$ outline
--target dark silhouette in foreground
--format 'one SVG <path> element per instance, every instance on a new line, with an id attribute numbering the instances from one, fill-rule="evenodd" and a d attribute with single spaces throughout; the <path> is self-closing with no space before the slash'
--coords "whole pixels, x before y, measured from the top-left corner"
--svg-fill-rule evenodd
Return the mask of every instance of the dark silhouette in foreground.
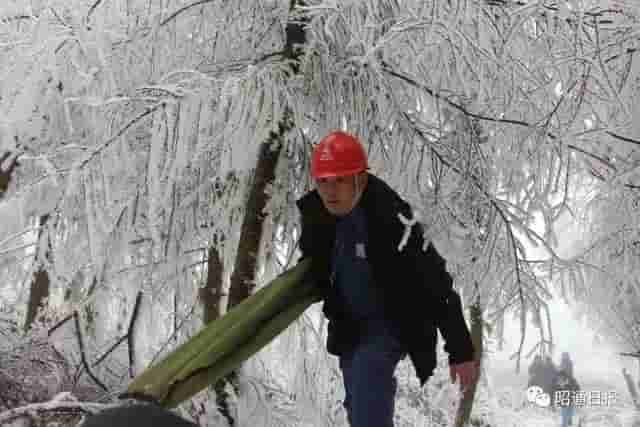
<path id="1" fill-rule="evenodd" d="M 196 427 L 197 425 L 180 417 L 177 415 L 156 405 L 143 405 L 139 404 L 137 405 L 120 407 L 107 409 L 95 415 L 90 416 L 82 425 L 84 427 Z"/>

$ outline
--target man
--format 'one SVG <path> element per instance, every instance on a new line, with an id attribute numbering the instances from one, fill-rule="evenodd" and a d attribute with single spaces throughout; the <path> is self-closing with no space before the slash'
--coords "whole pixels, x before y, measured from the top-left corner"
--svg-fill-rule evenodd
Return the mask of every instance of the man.
<path id="1" fill-rule="evenodd" d="M 323 312 L 329 320 L 327 350 L 338 357 L 346 391 L 345 406 L 351 427 L 392 427 L 396 384 L 393 376 L 396 364 L 408 353 L 423 386 L 436 366 L 437 327 L 445 339 L 445 348 L 449 354 L 451 381 L 458 377 L 464 389 L 477 380 L 478 366 L 473 360 L 473 346 L 463 315 L 460 298 L 452 288 L 452 280 L 445 268 L 445 262 L 431 243 L 423 252 L 423 236 L 419 225 L 414 225 L 407 240 L 403 239 L 406 229 L 399 217 L 412 218 L 410 206 L 382 180 L 366 172 L 368 168 L 365 151 L 355 136 L 336 130 L 323 138 L 312 154 L 312 173 L 317 189 L 308 193 L 297 202 L 302 221 L 301 249 L 303 257 L 312 257 L 312 275 L 323 291 Z"/>

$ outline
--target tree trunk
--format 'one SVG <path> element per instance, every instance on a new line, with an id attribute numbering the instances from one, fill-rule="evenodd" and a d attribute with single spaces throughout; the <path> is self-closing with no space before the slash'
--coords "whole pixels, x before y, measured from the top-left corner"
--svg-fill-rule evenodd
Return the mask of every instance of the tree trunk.
<path id="1" fill-rule="evenodd" d="M 274 183 L 277 164 L 284 142 L 284 135 L 294 126 L 289 112 L 285 112 L 285 116 L 279 125 L 278 133 L 271 132 L 269 139 L 261 144 L 258 161 L 243 220 L 235 264 L 231 279 L 227 309 L 231 309 L 253 293 L 255 286 L 255 276 L 265 220 L 265 215 L 262 213 L 268 201 L 268 196 L 265 192 L 268 185 Z M 232 415 L 229 400 L 231 396 L 227 388 L 228 383 L 237 395 L 239 392 L 238 373 L 234 371 L 215 385 L 218 408 L 231 426 L 235 425 Z"/>
<path id="2" fill-rule="evenodd" d="M 471 336 L 475 352 L 474 353 L 474 360 L 480 363 L 483 351 L 483 326 L 482 311 L 479 302 L 477 302 L 470 307 Z M 456 419 L 456 427 L 465 427 L 469 422 L 478 382 L 476 380 L 464 394 L 462 398 Z"/>
<path id="3" fill-rule="evenodd" d="M 11 156 L 11 152 L 6 152 L 0 156 L 0 201 L 8 188 L 12 175 L 15 168 L 18 164 L 17 160 L 14 159 L 8 166 L 4 164 L 7 159 Z M 3 166 L 8 168 L 5 171 L 3 168 Z"/>
<path id="4" fill-rule="evenodd" d="M 241 234 L 235 263 L 231 279 L 228 308 L 231 308 L 250 295 L 255 287 L 255 275 L 265 217 L 262 212 L 268 202 L 268 197 L 265 193 L 266 187 L 274 182 L 277 163 L 284 144 L 284 137 L 288 131 L 294 128 L 293 113 L 289 108 L 285 108 L 283 116 L 278 124 L 278 132 L 271 132 L 268 139 L 261 144 L 253 182 L 249 196 L 241 230 Z M 299 74 L 299 58 L 302 53 L 301 49 L 307 41 L 303 22 L 288 22 L 286 28 L 286 37 L 283 56 L 292 61 L 291 70 L 292 74 Z M 304 6 L 304 0 L 291 0 L 289 13 L 293 12 L 297 5 Z"/>
<path id="5" fill-rule="evenodd" d="M 224 290 L 224 266 L 218 249 L 221 243 L 225 240 L 225 236 L 215 236 L 208 250 L 207 257 L 207 275 L 205 286 L 199 290 L 199 295 L 203 318 L 203 322 L 205 325 L 219 318 L 226 308 L 223 305 L 222 299 L 225 295 Z M 212 388 L 215 393 L 218 410 L 230 425 L 234 425 L 234 420 L 229 401 L 231 394 L 227 392 L 226 385 L 229 381 L 234 387 L 237 384 L 236 377 L 230 375 L 227 380 L 224 379 L 217 382 Z M 217 186 L 215 194 L 218 199 L 231 187 L 238 182 L 236 175 L 232 171 L 226 178 L 225 183 Z"/>
<path id="6" fill-rule="evenodd" d="M 208 250 L 207 257 L 207 276 L 205 286 L 199 290 L 199 295 L 203 317 L 203 323 L 206 324 L 218 318 L 224 311 L 224 307 L 222 301 L 224 295 L 224 282 L 223 278 L 224 270 L 224 266 L 218 249 L 227 237 L 215 235 Z M 232 187 L 238 184 L 238 179 L 235 173 L 231 172 L 227 176 L 224 183 L 216 183 L 215 196 L 218 200 Z M 213 224 L 207 224 L 203 227 L 208 227 Z"/>
<path id="7" fill-rule="evenodd" d="M 50 290 L 50 282 L 48 274 L 42 263 L 34 274 L 31 284 L 28 304 L 24 328 L 26 333 L 31 328 L 40 308 L 49 296 Z M 49 218 L 49 215 L 40 216 L 39 223 L 42 230 Z M 49 244 L 43 255 L 45 259 L 50 260 Z M 42 237 L 42 232 L 41 230 L 38 239 L 39 241 Z M 38 262 L 37 257 L 35 262 Z"/>
<path id="8" fill-rule="evenodd" d="M 214 240 L 208 251 L 207 273 L 207 277 L 205 286 L 199 290 L 200 297 L 203 313 L 203 322 L 206 324 L 218 318 L 222 312 L 223 280 L 223 264 L 217 248 L 217 241 Z M 219 381 L 212 387 L 215 393 L 218 410 L 231 426 L 235 423 L 229 401 L 231 394 L 227 392 L 226 385 L 229 382 L 234 388 L 237 383 L 237 377 L 231 375 L 227 378 Z"/>
<path id="9" fill-rule="evenodd" d="M 221 298 L 223 295 L 223 266 L 215 240 L 208 250 L 207 275 L 205 286 L 199 290 L 199 294 L 203 312 L 203 323 L 207 324 L 218 317 L 222 310 L 221 303 Z"/>
<path id="10" fill-rule="evenodd" d="M 228 309 L 233 307 L 252 294 L 255 287 L 255 277 L 260 246 L 262 239 L 265 217 L 263 212 L 268 200 L 268 195 L 264 193 L 268 185 L 274 183 L 277 164 L 281 151 L 284 146 L 284 138 L 287 132 L 294 128 L 293 114 L 287 107 L 278 126 L 278 132 L 271 132 L 268 140 L 261 143 L 259 155 L 242 225 L 235 265 L 232 274 L 229 292 Z M 291 72 L 296 75 L 299 71 L 298 60 L 301 53 L 300 47 L 306 42 L 304 27 L 302 23 L 288 23 L 286 29 L 286 40 L 283 55 L 292 61 Z M 229 397 L 225 386 L 228 382 L 238 394 L 239 390 L 238 374 L 236 370 L 219 382 L 215 385 L 219 409 L 229 421 L 231 426 L 235 425 L 229 406 Z M 290 7 L 291 13 L 297 5 L 304 5 L 303 0 L 291 0 Z"/>
<path id="11" fill-rule="evenodd" d="M 264 193 L 267 187 L 275 181 L 275 172 L 283 143 L 283 138 L 287 131 L 292 128 L 292 121 L 286 116 L 280 124 L 278 133 L 272 133 L 267 141 L 261 144 L 258 161 L 243 220 L 236 259 L 231 279 L 228 308 L 233 307 L 252 294 L 255 287 L 255 275 L 265 219 L 265 215 L 262 213 L 268 201 L 268 195 Z"/>

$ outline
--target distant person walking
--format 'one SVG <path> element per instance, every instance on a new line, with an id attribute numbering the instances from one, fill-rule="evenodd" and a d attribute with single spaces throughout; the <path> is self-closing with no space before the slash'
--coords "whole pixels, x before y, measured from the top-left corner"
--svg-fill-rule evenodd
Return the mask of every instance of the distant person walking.
<path id="1" fill-rule="evenodd" d="M 540 388 L 542 384 L 543 368 L 544 370 L 542 356 L 539 354 L 535 356 L 533 361 L 529 367 L 528 370 L 529 377 L 527 387 L 536 386 L 540 386 Z"/>
<path id="2" fill-rule="evenodd" d="M 554 398 L 553 394 L 554 388 L 554 384 L 557 374 L 557 369 L 550 356 L 545 356 L 540 369 L 540 382 L 539 386 L 543 389 L 544 393 L 548 394 L 551 398 L 551 409 L 554 405 Z"/>
<path id="3" fill-rule="evenodd" d="M 560 370 L 565 371 L 568 375 L 573 376 L 573 363 L 568 352 L 563 352 L 561 356 L 560 369 Z"/>
<path id="4" fill-rule="evenodd" d="M 561 427 L 567 427 L 572 425 L 572 420 L 575 413 L 575 393 L 581 389 L 573 374 L 573 363 L 568 352 L 562 353 L 560 365 L 556 375 L 553 387 L 553 393 L 552 400 L 556 405 L 560 407 L 561 415 Z"/>

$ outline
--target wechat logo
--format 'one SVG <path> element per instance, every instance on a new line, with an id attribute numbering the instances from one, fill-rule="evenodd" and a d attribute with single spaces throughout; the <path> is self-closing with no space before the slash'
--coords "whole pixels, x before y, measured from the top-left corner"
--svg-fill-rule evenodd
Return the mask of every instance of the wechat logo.
<path id="1" fill-rule="evenodd" d="M 540 407 L 549 407 L 551 402 L 551 398 L 549 394 L 545 393 L 541 387 L 537 386 L 532 386 L 527 389 L 526 395 L 527 393 L 527 400 L 532 403 Z"/>

